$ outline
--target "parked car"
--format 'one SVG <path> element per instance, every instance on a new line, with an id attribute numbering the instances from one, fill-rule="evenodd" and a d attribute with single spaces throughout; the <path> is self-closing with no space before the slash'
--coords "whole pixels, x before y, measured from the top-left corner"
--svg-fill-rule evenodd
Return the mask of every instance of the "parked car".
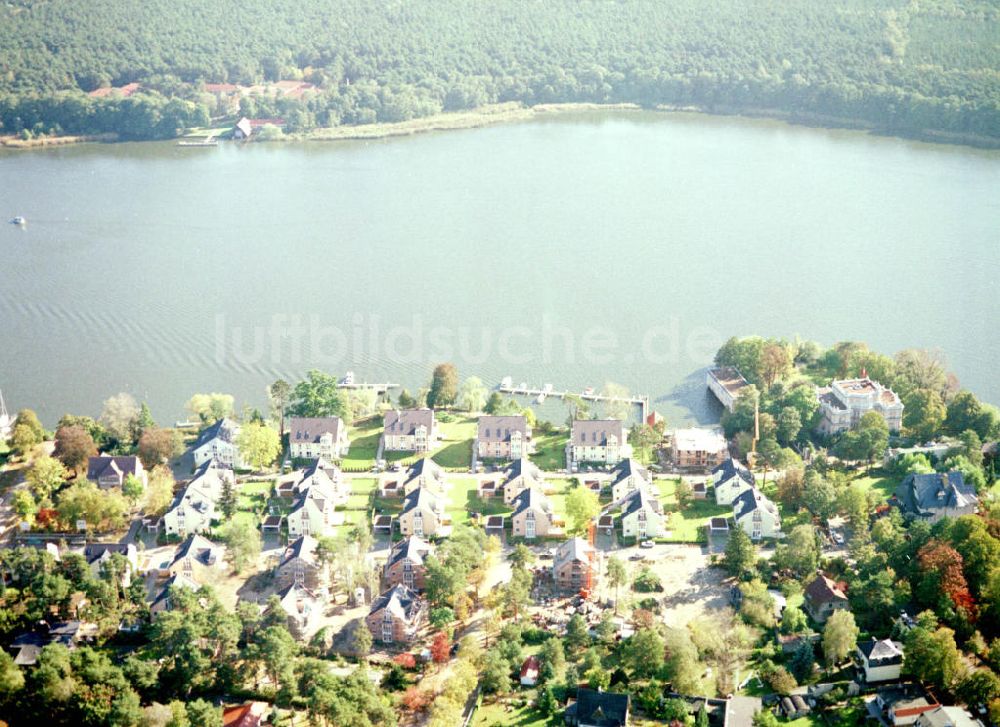
<path id="1" fill-rule="evenodd" d="M 646 540 L 641 542 L 639 547 L 645 549 L 650 549 L 654 547 L 655 543 L 650 540 Z"/>

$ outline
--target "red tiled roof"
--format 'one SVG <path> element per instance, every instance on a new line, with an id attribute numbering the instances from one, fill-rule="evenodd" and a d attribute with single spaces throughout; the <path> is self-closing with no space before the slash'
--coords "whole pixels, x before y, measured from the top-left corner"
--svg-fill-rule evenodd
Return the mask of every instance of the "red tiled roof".
<path id="1" fill-rule="evenodd" d="M 211 93 L 232 93 L 237 91 L 241 88 L 238 85 L 226 83 L 208 83 L 204 84 L 204 91 Z"/>
<path id="2" fill-rule="evenodd" d="M 524 662 L 521 669 L 520 674 L 522 678 L 528 675 L 532 672 L 537 676 L 540 668 L 540 662 L 536 656 L 529 656 Z"/>
<path id="3" fill-rule="evenodd" d="M 117 92 L 123 97 L 128 97 L 132 95 L 141 88 L 140 84 L 132 82 L 121 87 L 108 87 L 95 89 L 87 94 L 93 98 L 104 98 L 112 95 L 112 93 Z"/>

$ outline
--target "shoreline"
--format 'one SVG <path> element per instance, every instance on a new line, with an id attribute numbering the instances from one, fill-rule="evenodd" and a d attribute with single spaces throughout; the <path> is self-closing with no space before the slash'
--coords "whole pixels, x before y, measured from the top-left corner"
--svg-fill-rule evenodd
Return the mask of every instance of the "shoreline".
<path id="1" fill-rule="evenodd" d="M 464 111 L 446 112 L 399 122 L 386 122 L 349 126 L 324 127 L 305 132 L 290 133 L 273 140 L 254 140 L 254 143 L 368 141 L 443 131 L 474 129 L 537 119 L 564 113 L 649 111 L 660 114 L 687 113 L 712 116 L 774 121 L 814 129 L 859 131 L 873 136 L 985 150 L 1000 150 L 1000 138 L 926 130 L 916 133 L 899 133 L 854 119 L 807 113 L 794 113 L 772 109 L 742 108 L 719 106 L 710 109 L 698 106 L 658 105 L 650 109 L 633 103 L 555 103 L 526 106 L 519 102 L 507 102 Z M 44 137 L 23 140 L 13 136 L 0 137 L 0 149 L 24 150 L 87 143 L 115 143 L 120 140 L 116 134 Z M 187 130 L 171 142 L 197 135 L 197 130 Z"/>

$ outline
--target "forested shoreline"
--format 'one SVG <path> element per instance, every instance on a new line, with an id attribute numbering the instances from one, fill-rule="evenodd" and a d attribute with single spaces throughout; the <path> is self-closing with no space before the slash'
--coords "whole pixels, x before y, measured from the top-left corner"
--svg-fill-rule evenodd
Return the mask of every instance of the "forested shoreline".
<path id="1" fill-rule="evenodd" d="M 692 107 L 711 113 L 747 113 L 815 124 L 870 128 L 887 134 L 1000 144 L 1000 8 L 975 0 L 899 0 L 769 3 L 728 0 L 708 6 L 693 1 L 602 3 L 559 0 L 543 3 L 449 1 L 370 4 L 356 0 L 216 3 L 98 0 L 83 5 L 62 0 L 16 0 L 0 8 L 0 133 L 23 136 L 114 133 L 123 139 L 171 138 L 184 128 L 203 126 L 227 115 L 221 98 L 205 91 L 206 82 L 246 86 L 298 79 L 313 85 L 297 96 L 249 94 L 239 100 L 239 112 L 251 116 L 282 116 L 291 132 L 346 125 L 397 122 L 497 103 L 635 103 L 645 108 Z M 133 96 L 90 97 L 87 92 L 132 83 L 142 86 Z"/>

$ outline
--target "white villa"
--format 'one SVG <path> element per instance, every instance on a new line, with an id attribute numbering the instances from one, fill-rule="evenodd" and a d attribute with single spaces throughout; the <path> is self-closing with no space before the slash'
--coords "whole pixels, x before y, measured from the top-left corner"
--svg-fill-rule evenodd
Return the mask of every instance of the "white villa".
<path id="1" fill-rule="evenodd" d="M 192 449 L 195 466 L 199 466 L 209 461 L 213 460 L 230 469 L 244 469 L 245 465 L 239 452 L 236 441 L 240 431 L 240 425 L 232 419 L 224 418 L 217 421 L 200 434 Z"/>
<path id="2" fill-rule="evenodd" d="M 617 464 L 612 474 L 611 486 L 612 500 L 617 502 L 630 492 L 644 486 L 651 487 L 652 479 L 649 470 L 640 464 L 634 458 L 628 457 Z"/>
<path id="3" fill-rule="evenodd" d="M 749 534 L 752 540 L 777 537 L 781 531 L 781 522 L 779 513 L 776 505 L 753 486 L 738 496 L 733 503 L 733 517 L 736 524 Z"/>
<path id="4" fill-rule="evenodd" d="M 863 415 L 870 411 L 876 411 L 884 417 L 891 433 L 900 431 L 902 424 L 903 403 L 895 392 L 870 379 L 864 372 L 862 378 L 833 381 L 830 387 L 817 389 L 817 394 L 822 418 L 817 428 L 820 432 L 827 434 L 835 434 L 856 426 Z"/>
<path id="5" fill-rule="evenodd" d="M 571 470 L 583 463 L 616 464 L 624 458 L 631 456 L 631 446 L 627 441 L 627 430 L 621 420 L 609 419 L 605 420 L 573 420 L 570 440 L 567 444 L 568 463 Z"/>
<path id="6" fill-rule="evenodd" d="M 171 535 L 185 536 L 192 533 L 199 533 L 208 530 L 216 516 L 216 506 L 221 496 L 225 482 L 234 483 L 233 471 L 215 460 L 210 459 L 202 464 L 196 472 L 194 477 L 177 497 L 168 512 L 164 514 L 162 521 L 166 534 Z"/>
<path id="7" fill-rule="evenodd" d="M 731 505 L 736 498 L 744 492 L 755 486 L 755 479 L 753 473 L 741 463 L 730 457 L 712 471 L 713 487 L 717 505 Z"/>
<path id="8" fill-rule="evenodd" d="M 290 418 L 288 428 L 288 437 L 290 454 L 293 459 L 307 459 L 320 458 L 328 460 L 340 460 L 349 450 L 349 440 L 346 426 L 340 417 L 324 417 L 320 418 Z"/>
<path id="9" fill-rule="evenodd" d="M 650 538 L 662 537 L 666 531 L 664 515 L 659 500 L 650 494 L 645 487 L 640 487 L 627 494 L 621 504 L 622 514 L 621 518 L 622 532 L 623 537 L 629 538 L 633 537 L 640 541 Z"/>
<path id="10" fill-rule="evenodd" d="M 383 443 L 385 451 L 395 451 L 424 452 L 433 449 L 437 438 L 436 422 L 433 410 L 429 409 L 412 409 L 408 410 L 388 410 L 384 415 Z"/>

